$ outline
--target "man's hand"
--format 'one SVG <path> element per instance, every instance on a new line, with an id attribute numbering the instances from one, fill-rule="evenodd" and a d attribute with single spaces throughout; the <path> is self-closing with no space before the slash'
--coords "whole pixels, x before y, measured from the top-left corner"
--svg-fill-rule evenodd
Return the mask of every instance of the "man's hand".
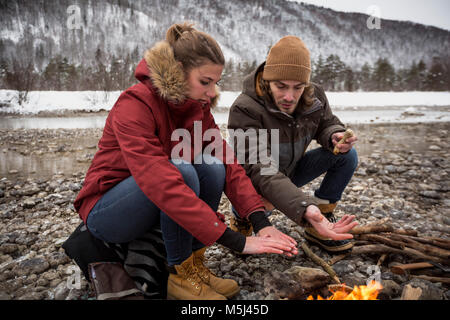
<path id="1" fill-rule="evenodd" d="M 291 257 L 298 254 L 297 243 L 293 238 L 276 229 L 276 228 L 272 226 L 268 226 L 260 230 L 257 235 L 259 237 L 286 242 L 290 245 L 290 250 L 283 253 L 287 256 Z"/>
<path id="2" fill-rule="evenodd" d="M 343 144 L 338 144 L 338 143 L 344 136 L 344 132 L 335 132 L 331 137 L 333 145 L 338 148 L 340 153 L 345 153 L 351 150 L 351 149 L 358 139 L 356 135 L 354 135 L 346 140 Z"/>
<path id="3" fill-rule="evenodd" d="M 312 205 L 308 206 L 305 214 L 305 218 L 316 230 L 319 234 L 327 238 L 330 238 L 334 240 L 341 240 L 352 239 L 353 235 L 348 232 L 354 228 L 358 223 L 352 220 L 356 217 L 352 215 L 344 215 L 343 218 L 336 223 L 333 223 L 327 220 L 322 214 L 317 206 Z"/>

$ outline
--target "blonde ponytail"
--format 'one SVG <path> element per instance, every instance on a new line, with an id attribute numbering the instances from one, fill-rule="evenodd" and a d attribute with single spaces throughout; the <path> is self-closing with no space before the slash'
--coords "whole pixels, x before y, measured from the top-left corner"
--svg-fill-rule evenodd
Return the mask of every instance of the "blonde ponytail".
<path id="1" fill-rule="evenodd" d="M 192 69 L 207 63 L 211 63 L 220 65 L 224 65 L 225 61 L 222 50 L 216 41 L 209 35 L 203 32 L 196 30 L 191 23 L 185 22 L 184 23 L 172 25 L 166 32 L 166 41 L 170 44 L 173 49 L 174 55 L 176 60 L 182 63 L 185 72 L 188 72 Z"/>
<path id="2" fill-rule="evenodd" d="M 166 40 L 171 46 L 182 36 L 184 32 L 190 32 L 194 31 L 193 24 L 192 24 L 185 22 L 182 24 L 174 24 L 167 30 L 166 35 Z"/>

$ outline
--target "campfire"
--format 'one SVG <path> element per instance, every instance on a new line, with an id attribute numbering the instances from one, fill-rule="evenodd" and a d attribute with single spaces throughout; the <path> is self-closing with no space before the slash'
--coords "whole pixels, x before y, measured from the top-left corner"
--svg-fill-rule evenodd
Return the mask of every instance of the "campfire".
<path id="1" fill-rule="evenodd" d="M 450 263 L 450 240 L 443 237 L 420 236 L 416 230 L 399 228 L 395 228 L 388 223 L 390 218 L 385 218 L 369 224 L 355 227 L 351 232 L 354 236 L 354 246 L 349 252 L 337 255 L 326 261 L 317 255 L 303 242 L 301 246 L 306 256 L 323 269 L 330 276 L 332 281 L 338 286 L 336 290 L 332 290 L 332 295 L 326 299 L 318 295 L 317 300 L 371 300 L 376 299 L 382 288 L 380 283 L 372 282 L 365 286 L 355 286 L 353 290 L 341 284 L 341 282 L 332 265 L 341 260 L 353 255 L 380 255 L 375 267 L 381 268 L 390 255 L 399 255 L 403 256 L 402 262 L 391 261 L 389 266 L 383 268 L 395 274 L 404 275 L 410 280 L 416 278 L 446 284 L 450 284 L 448 275 Z M 403 288 L 401 300 L 418 300 L 421 296 L 425 296 L 421 289 L 408 285 Z M 315 300 L 313 296 L 309 295 L 308 300 Z M 414 263 L 403 263 L 407 259 Z M 322 290 L 322 294 L 327 295 Z"/>
<path id="2" fill-rule="evenodd" d="M 353 290 L 345 285 L 339 285 L 336 290 L 329 288 L 332 295 L 327 298 L 324 298 L 318 295 L 316 300 L 377 300 L 378 293 L 382 289 L 382 285 L 374 280 L 372 280 L 367 286 L 363 285 L 359 286 L 354 286 Z M 314 298 L 311 294 L 306 300 L 314 300 Z"/>
<path id="3" fill-rule="evenodd" d="M 444 291 L 435 293 L 428 289 L 428 283 L 410 281 L 417 278 L 433 282 L 439 282 L 445 285 L 450 284 L 450 279 L 448 275 L 450 263 L 450 239 L 418 235 L 416 230 L 396 228 L 389 224 L 387 219 L 382 219 L 366 225 L 355 227 L 351 232 L 354 236 L 354 245 L 350 251 L 338 255 L 334 255 L 327 261 L 310 249 L 306 241 L 301 242 L 300 246 L 306 257 L 321 268 L 312 268 L 308 266 L 294 266 L 282 272 L 273 271 L 264 278 L 264 289 L 273 299 L 290 300 L 370 300 L 388 299 L 413 300 L 444 297 Z M 373 280 L 363 285 L 357 285 L 363 281 L 367 281 L 357 276 L 353 279 L 351 274 L 342 272 L 338 275 L 332 266 L 337 262 L 355 255 L 361 255 L 374 264 L 361 264 L 368 267 L 366 273 Z M 384 284 L 381 275 L 383 273 L 400 275 L 394 279 L 404 282 L 409 281 L 403 288 L 399 296 L 400 284 L 396 290 L 397 281 L 387 279 Z M 352 288 L 344 284 L 338 276 L 344 276 L 344 280 L 356 285 Z"/>

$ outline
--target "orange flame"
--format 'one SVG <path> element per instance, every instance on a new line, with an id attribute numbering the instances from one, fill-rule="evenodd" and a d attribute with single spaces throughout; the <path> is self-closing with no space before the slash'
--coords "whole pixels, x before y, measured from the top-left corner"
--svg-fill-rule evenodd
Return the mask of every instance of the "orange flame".
<path id="1" fill-rule="evenodd" d="M 343 285 L 340 290 L 334 291 L 330 290 L 333 294 L 329 297 L 325 299 L 318 295 L 317 300 L 376 300 L 380 290 L 382 289 L 382 285 L 374 280 L 372 280 L 366 287 L 365 285 L 359 286 L 354 286 L 353 292 L 347 293 Z M 311 294 L 306 300 L 315 300 Z"/>

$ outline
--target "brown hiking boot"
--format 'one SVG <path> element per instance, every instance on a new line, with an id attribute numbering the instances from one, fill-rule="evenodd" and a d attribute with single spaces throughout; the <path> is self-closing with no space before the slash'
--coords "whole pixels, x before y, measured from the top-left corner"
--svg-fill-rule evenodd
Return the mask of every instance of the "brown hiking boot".
<path id="1" fill-rule="evenodd" d="M 218 293 L 203 281 L 198 274 L 198 270 L 194 263 L 194 255 L 192 254 L 191 256 L 179 265 L 168 268 L 172 269 L 168 279 L 167 288 L 167 298 L 173 300 L 226 300 L 226 297 Z"/>
<path id="2" fill-rule="evenodd" d="M 233 216 L 231 217 L 230 218 L 230 229 L 236 232 L 238 232 L 242 234 L 247 237 L 252 236 L 253 230 L 253 228 L 250 222 L 243 219 L 241 219 L 237 218 Z"/>
<path id="3" fill-rule="evenodd" d="M 228 298 L 232 297 L 239 293 L 240 289 L 238 284 L 235 280 L 229 279 L 223 279 L 216 276 L 204 265 L 205 258 L 204 254 L 207 248 L 205 247 L 194 252 L 194 264 L 198 270 L 198 274 L 204 283 L 208 285 L 218 293 Z"/>
<path id="4" fill-rule="evenodd" d="M 346 252 L 350 250 L 353 246 L 353 243 L 349 240 L 333 240 L 330 238 L 326 238 L 322 236 L 308 223 L 304 230 L 305 239 L 319 246 L 330 253 L 335 254 Z M 333 213 L 334 210 L 338 203 L 324 203 L 317 205 L 323 215 L 332 223 L 336 223 L 336 218 Z"/>

